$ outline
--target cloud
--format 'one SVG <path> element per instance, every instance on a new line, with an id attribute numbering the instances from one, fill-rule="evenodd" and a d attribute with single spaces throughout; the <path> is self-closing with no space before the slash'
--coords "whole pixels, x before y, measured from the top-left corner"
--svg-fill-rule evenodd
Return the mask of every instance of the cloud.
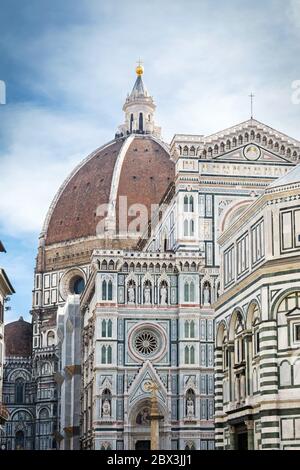
<path id="1" fill-rule="evenodd" d="M 289 0 L 289 6 L 288 10 L 291 21 L 296 27 L 300 33 L 300 0 Z"/>
<path id="2" fill-rule="evenodd" d="M 62 182 L 76 164 L 92 151 L 112 138 L 117 127 L 123 120 L 122 105 L 135 80 L 134 66 L 140 56 L 145 66 L 144 80 L 157 105 L 157 123 L 162 126 L 164 138 L 169 142 L 175 133 L 211 134 L 245 120 L 250 116 L 249 92 L 255 92 L 255 116 L 260 120 L 294 137 L 300 137 L 298 127 L 300 107 L 291 103 L 291 83 L 300 78 L 296 58 L 299 54 L 300 0 L 272 0 L 245 2 L 241 0 L 234 0 L 230 2 L 198 0 L 155 0 L 147 2 L 136 0 L 101 2 L 97 0 L 53 0 L 42 5 L 39 0 L 31 0 L 30 5 L 18 1 L 18 11 L 13 11 L 13 2 L 7 2 L 0 18 L 1 35 L 0 50 L 7 66 L 7 105 L 0 107 L 0 184 L 1 188 L 0 209 L 0 238 L 16 237 L 11 247 L 12 280 L 16 280 L 18 288 L 17 298 L 29 306 L 29 285 L 31 290 L 32 270 L 36 239 L 51 201 Z M 30 247 L 24 247 L 21 241 L 28 237 L 35 238 Z"/>
<path id="3" fill-rule="evenodd" d="M 2 126 L 2 133 L 5 137 L 5 149 L 0 159 L 1 191 L 3 195 L 0 199 L 0 212 L 1 230 L 11 235 L 40 230 L 47 210 L 54 195 L 66 176 L 83 157 L 102 144 L 103 140 L 108 138 L 104 130 L 98 127 L 85 116 L 75 116 L 27 105 L 8 108 Z"/>
<path id="4" fill-rule="evenodd" d="M 164 137 L 170 141 L 174 133 L 210 134 L 249 118 L 250 109 L 248 94 L 253 90 L 257 96 L 255 106 L 257 118 L 273 125 L 282 124 L 286 132 L 296 132 L 295 115 L 300 111 L 290 103 L 290 84 L 296 78 L 294 61 L 291 57 L 295 44 L 291 44 L 288 55 L 285 40 L 281 39 L 278 32 L 284 24 L 278 2 L 266 2 L 265 10 L 251 5 L 238 8 L 239 2 L 234 0 L 228 7 L 211 8 L 211 2 L 188 1 L 189 9 L 182 1 L 166 2 L 143 3 L 132 0 L 126 3 L 117 1 L 110 3 L 91 0 L 81 2 L 83 22 L 69 20 L 64 28 L 60 23 L 46 24 L 37 37 L 31 37 L 24 42 L 22 36 L 7 37 L 7 47 L 13 40 L 12 59 L 23 69 L 20 83 L 32 97 L 28 103 L 6 107 L 1 133 L 5 142 L 5 150 L 0 158 L 1 186 L 6 196 L 0 200 L 0 218 L 2 229 L 10 233 L 40 230 L 44 216 L 54 194 L 66 176 L 85 155 L 112 137 L 116 128 L 123 120 L 121 108 L 126 94 L 133 86 L 135 61 L 141 54 L 145 63 L 145 81 L 157 104 L 157 122 L 162 125 Z M 284 122 L 275 116 L 270 106 L 271 100 L 280 104 L 281 113 L 286 117 Z M 295 0 L 291 5 L 295 11 L 299 10 L 299 1 Z M 271 3 L 273 7 L 271 17 L 265 14 Z M 139 16 L 131 14 L 137 7 Z M 273 54 L 274 42 L 278 51 Z"/>

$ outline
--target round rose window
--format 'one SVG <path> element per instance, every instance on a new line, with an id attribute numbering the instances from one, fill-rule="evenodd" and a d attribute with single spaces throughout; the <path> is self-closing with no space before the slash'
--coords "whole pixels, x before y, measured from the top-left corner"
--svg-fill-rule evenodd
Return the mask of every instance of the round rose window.
<path id="1" fill-rule="evenodd" d="M 156 352 L 158 348 L 159 344 L 159 340 L 158 338 L 153 331 L 148 330 L 144 330 L 144 331 L 139 332 L 136 336 L 134 340 L 134 346 L 137 352 L 142 355 L 145 356 L 149 356 Z"/>

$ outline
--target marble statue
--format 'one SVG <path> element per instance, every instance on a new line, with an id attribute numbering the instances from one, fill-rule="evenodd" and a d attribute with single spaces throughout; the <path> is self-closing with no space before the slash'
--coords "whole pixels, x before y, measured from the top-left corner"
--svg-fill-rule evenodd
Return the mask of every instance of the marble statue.
<path id="1" fill-rule="evenodd" d="M 102 406 L 102 416 L 105 417 L 110 417 L 111 413 L 111 407 L 110 403 L 108 399 L 105 399 Z"/>
<path id="2" fill-rule="evenodd" d="M 187 416 L 189 417 L 193 417 L 194 415 L 194 402 L 190 397 L 187 401 Z"/>
<path id="3" fill-rule="evenodd" d="M 135 290 L 133 286 L 131 284 L 128 288 L 128 302 L 130 303 L 134 303 L 135 301 Z"/>
<path id="4" fill-rule="evenodd" d="M 161 305 L 166 305 L 167 303 L 167 289 L 165 285 L 163 284 L 161 287 L 160 292 L 161 298 L 161 302 L 160 300 Z"/>
<path id="5" fill-rule="evenodd" d="M 144 300 L 145 304 L 150 304 L 151 302 L 151 293 L 150 288 L 147 284 L 144 289 Z"/>
<path id="6" fill-rule="evenodd" d="M 204 288 L 203 296 L 204 300 L 204 305 L 209 305 L 210 301 L 210 290 L 207 284 L 206 284 Z"/>

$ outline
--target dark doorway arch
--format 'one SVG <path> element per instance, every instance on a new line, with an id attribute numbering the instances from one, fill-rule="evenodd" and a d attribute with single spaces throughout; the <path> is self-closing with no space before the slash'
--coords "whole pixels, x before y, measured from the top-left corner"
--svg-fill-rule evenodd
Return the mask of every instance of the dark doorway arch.
<path id="1" fill-rule="evenodd" d="M 15 437 L 15 446 L 16 450 L 22 450 L 24 449 L 25 439 L 24 432 L 20 430 L 16 432 Z"/>

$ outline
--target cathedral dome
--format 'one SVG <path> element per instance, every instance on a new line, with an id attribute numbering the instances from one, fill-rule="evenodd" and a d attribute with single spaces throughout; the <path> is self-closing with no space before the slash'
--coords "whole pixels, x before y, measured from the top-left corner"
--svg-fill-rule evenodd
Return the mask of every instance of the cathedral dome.
<path id="1" fill-rule="evenodd" d="M 50 209 L 44 229 L 45 244 L 49 245 L 62 242 L 96 236 L 100 221 L 104 219 L 116 225 L 116 236 L 122 239 L 120 218 L 121 210 L 120 203 L 126 203 L 127 210 L 137 204 L 146 207 L 149 221 L 151 214 L 151 206 L 159 204 L 163 196 L 174 179 L 175 166 L 169 155 L 167 145 L 150 135 L 138 135 L 132 134 L 125 138 L 119 138 L 98 149 L 80 164 L 61 187 Z M 128 225 L 135 217 L 126 215 Z"/>
<path id="2" fill-rule="evenodd" d="M 54 198 L 47 215 L 40 238 L 40 246 L 36 269 L 43 270 L 51 266 L 74 266 L 74 257 L 77 264 L 87 262 L 94 249 L 135 249 L 142 234 L 146 232 L 148 224 L 161 201 L 172 185 L 175 177 L 175 163 L 170 157 L 169 146 L 160 139 L 161 129 L 155 123 L 154 114 L 156 106 L 143 81 L 141 65 L 136 70 L 136 79 L 131 93 L 127 96 L 123 108 L 125 120 L 119 127 L 114 139 L 96 150 L 82 161 L 64 182 Z"/>
<path id="3" fill-rule="evenodd" d="M 5 357 L 27 357 L 31 356 L 32 348 L 32 327 L 31 323 L 25 322 L 22 316 L 18 321 L 15 321 L 5 325 L 4 333 L 5 353 Z"/>

